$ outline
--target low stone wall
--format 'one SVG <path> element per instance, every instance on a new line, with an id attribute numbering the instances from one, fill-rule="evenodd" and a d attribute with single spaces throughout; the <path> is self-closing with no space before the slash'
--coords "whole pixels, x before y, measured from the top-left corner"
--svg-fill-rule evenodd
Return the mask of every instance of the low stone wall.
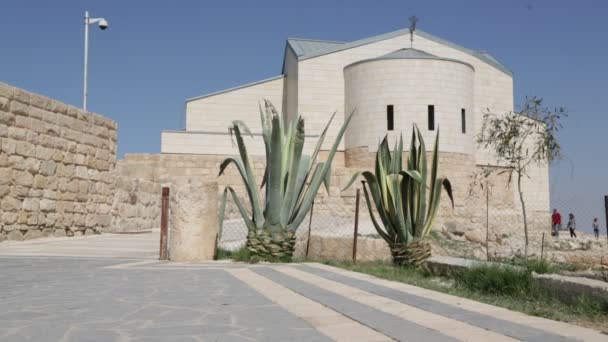
<path id="1" fill-rule="evenodd" d="M 117 174 L 113 185 L 114 196 L 112 206 L 112 223 L 109 229 L 112 232 L 134 232 L 154 229 L 160 227 L 161 195 L 161 188 L 159 183 L 139 178 L 131 178 L 125 175 Z"/>
<path id="2" fill-rule="evenodd" d="M 113 180 L 112 172 L 116 159 L 117 124 L 109 119 L 51 99 L 0 83 L 0 208 L 2 213 L 0 220 L 0 241 L 7 239 L 18 240 L 53 235 L 57 236 L 89 234 L 106 229 L 112 222 Z"/>
<path id="3" fill-rule="evenodd" d="M 608 306 L 608 283 L 603 281 L 578 277 L 573 277 L 554 274 L 537 274 L 533 273 L 533 278 L 544 287 L 550 290 L 560 298 L 563 302 L 575 302 L 579 300 L 583 297 L 601 306 Z"/>
<path id="4" fill-rule="evenodd" d="M 446 195 L 442 192 L 442 202 L 434 229 L 450 241 L 449 245 L 467 247 L 462 252 L 445 247 L 442 252 L 459 256 L 485 257 L 486 221 L 485 195 L 480 188 L 471 187 L 473 176 L 480 168 L 475 164 L 474 157 L 455 153 L 440 153 L 441 176 L 448 176 L 452 183 L 455 199 L 455 207 L 451 207 Z M 219 166 L 227 156 L 174 154 L 127 154 L 124 160 L 119 162 L 117 168 L 122 169 L 121 174 L 144 179 L 166 185 L 185 177 L 197 177 L 218 182 L 220 194 L 226 185 L 232 185 L 246 207 L 249 207 L 241 177 L 233 166 L 228 167 L 224 175 L 218 178 Z M 505 173 L 492 176 L 489 180 L 494 189 L 490 198 L 489 243 L 493 256 L 505 256 L 523 253 L 523 237 L 521 213 L 509 182 L 509 175 Z M 332 167 L 331 184 L 329 195 L 323 187 L 315 200 L 315 213 L 327 216 L 339 216 L 350 220 L 354 217 L 356 188 L 362 187 L 359 181 L 343 192 L 342 189 L 356 172 L 373 166 L 372 154 L 365 151 L 356 150 L 337 153 Z M 549 222 L 549 210 L 530 210 L 529 220 L 533 253 L 540 253 L 540 234 Z M 257 156 L 252 158 L 252 164 L 260 185 L 264 169 L 265 158 Z M 229 198 L 226 215 L 227 219 L 236 219 L 240 217 L 233 200 Z M 363 197 L 360 216 L 369 216 Z M 358 165 L 353 168 L 344 165 Z"/>
<path id="5" fill-rule="evenodd" d="M 306 246 L 308 245 L 308 258 L 315 260 L 352 260 L 353 244 L 353 238 L 333 237 L 315 235 L 311 235 L 309 244 L 307 244 L 307 236 L 304 234 L 300 234 L 296 242 L 296 248 L 294 254 L 294 258 L 306 258 Z M 385 241 L 381 239 L 359 237 L 357 243 L 357 261 L 365 262 L 368 261 L 391 261 L 390 249 Z"/>

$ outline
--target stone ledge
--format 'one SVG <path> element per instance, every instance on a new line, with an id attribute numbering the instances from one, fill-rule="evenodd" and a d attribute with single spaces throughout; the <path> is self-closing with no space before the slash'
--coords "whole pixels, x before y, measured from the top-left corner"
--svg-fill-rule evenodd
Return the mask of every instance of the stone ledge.
<path id="1" fill-rule="evenodd" d="M 584 297 L 593 302 L 608 304 L 608 283 L 598 280 L 580 277 L 565 276 L 556 274 L 538 274 L 533 271 L 532 278 L 542 286 L 548 289 L 561 300 L 565 302 L 572 302 Z M 479 266 L 492 265 L 517 269 L 522 269 L 522 267 L 493 262 L 481 261 L 445 256 L 433 256 L 425 262 L 425 268 L 435 275 L 448 275 L 462 270 Z"/>
<path id="2" fill-rule="evenodd" d="M 591 301 L 608 305 L 608 283 L 603 281 L 580 277 L 574 277 L 555 274 L 539 274 L 533 273 L 533 278 L 540 284 L 548 288 L 554 293 L 563 301 L 570 302 L 578 299 L 583 296 Z"/>

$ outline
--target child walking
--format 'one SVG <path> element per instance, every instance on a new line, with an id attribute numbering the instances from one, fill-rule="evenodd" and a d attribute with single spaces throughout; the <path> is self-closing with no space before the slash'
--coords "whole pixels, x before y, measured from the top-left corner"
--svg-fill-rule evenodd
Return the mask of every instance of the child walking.
<path id="1" fill-rule="evenodd" d="M 574 214 L 570 213 L 569 216 L 569 220 L 567 224 L 568 229 L 569 229 L 571 239 L 572 237 L 576 238 L 577 236 L 575 232 L 576 226 Z"/>
<path id="2" fill-rule="evenodd" d="M 597 217 L 593 219 L 593 221 L 592 226 L 594 234 L 597 240 L 598 238 L 599 240 L 599 221 Z"/>

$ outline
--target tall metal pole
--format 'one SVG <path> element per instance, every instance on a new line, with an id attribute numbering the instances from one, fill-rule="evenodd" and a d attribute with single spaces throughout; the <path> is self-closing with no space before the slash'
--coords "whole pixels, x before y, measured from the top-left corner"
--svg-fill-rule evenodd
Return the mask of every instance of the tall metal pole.
<path id="1" fill-rule="evenodd" d="M 84 38 L 84 69 L 83 92 L 83 108 L 86 112 L 87 108 L 87 88 L 88 66 L 88 39 L 89 21 L 90 17 L 89 16 L 89 12 L 85 10 L 84 27 L 85 25 Z"/>
<path id="2" fill-rule="evenodd" d="M 604 197 L 605 201 L 605 207 L 606 225 L 607 239 L 608 241 L 608 195 L 607 195 Z"/>

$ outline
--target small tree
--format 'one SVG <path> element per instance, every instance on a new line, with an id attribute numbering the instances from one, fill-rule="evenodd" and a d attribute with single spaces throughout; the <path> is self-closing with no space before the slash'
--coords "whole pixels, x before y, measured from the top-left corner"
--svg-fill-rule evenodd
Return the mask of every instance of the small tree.
<path id="1" fill-rule="evenodd" d="M 522 210 L 525 240 L 525 256 L 527 257 L 529 244 L 526 205 L 522 188 L 522 178 L 528 176 L 529 167 L 533 165 L 541 166 L 548 165 L 561 157 L 561 147 L 557 139 L 557 133 L 562 127 L 560 119 L 567 116 L 567 110 L 561 106 L 553 109 L 543 106 L 541 97 L 527 98 L 520 112 L 511 112 L 500 115 L 492 113 L 488 110 L 483 117 L 483 125 L 477 137 L 477 141 L 480 145 L 493 151 L 499 163 L 508 168 L 510 181 L 514 172 L 517 178 L 517 188 Z"/>

